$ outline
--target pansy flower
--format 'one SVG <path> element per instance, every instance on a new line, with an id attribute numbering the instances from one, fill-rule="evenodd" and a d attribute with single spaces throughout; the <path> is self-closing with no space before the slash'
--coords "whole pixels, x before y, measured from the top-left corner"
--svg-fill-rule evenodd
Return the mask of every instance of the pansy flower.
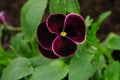
<path id="1" fill-rule="evenodd" d="M 85 22 L 82 16 L 77 14 L 72 13 L 67 15 L 66 16 L 62 14 L 54 14 L 49 16 L 46 20 L 41 23 L 40 24 L 37 29 L 38 46 L 39 50 L 43 56 L 44 56 L 51 59 L 55 59 L 64 57 L 68 57 L 72 55 L 76 52 L 77 48 L 77 44 L 81 44 L 85 41 L 86 37 L 86 29 Z"/>
<path id="2" fill-rule="evenodd" d="M 8 31 L 4 29 L 3 28 L 2 33 L 1 42 L 4 49 L 6 49 L 8 45 L 8 43 L 10 39 L 10 35 L 9 31 Z M 3 11 L 1 11 L 0 14 L 0 26 L 4 25 L 3 26 L 5 25 L 3 24 L 10 26 L 12 25 L 10 20 L 7 14 Z"/>
<path id="3" fill-rule="evenodd" d="M 0 14 L 0 26 L 4 24 L 5 23 L 8 25 L 12 25 L 10 20 L 7 14 L 3 11 L 1 11 Z"/>

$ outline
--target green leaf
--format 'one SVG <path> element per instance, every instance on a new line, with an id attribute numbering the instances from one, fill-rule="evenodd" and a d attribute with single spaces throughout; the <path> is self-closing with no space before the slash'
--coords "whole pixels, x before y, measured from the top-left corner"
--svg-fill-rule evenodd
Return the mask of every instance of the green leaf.
<path id="1" fill-rule="evenodd" d="M 36 29 L 39 24 L 41 20 L 47 5 L 47 1 L 49 0 L 28 0 L 27 2 L 23 7 L 21 13 L 21 24 L 24 34 L 28 39 L 33 40 L 36 36 Z"/>
<path id="2" fill-rule="evenodd" d="M 69 72 L 69 80 L 88 80 L 93 74 L 96 70 L 96 63 L 92 60 L 94 59 L 94 55 L 89 53 L 88 51 L 83 51 L 83 52 L 80 56 L 79 58 L 75 57 L 74 56 L 70 63 L 69 68 L 70 69 Z"/>
<path id="3" fill-rule="evenodd" d="M 50 5 L 49 9 L 51 14 L 56 13 L 61 13 L 65 14 L 70 13 L 76 13 L 80 14 L 80 9 L 78 0 L 59 0 L 53 1 L 55 0 L 50 0 L 49 7 Z"/>
<path id="4" fill-rule="evenodd" d="M 60 61 L 55 61 L 50 64 L 51 65 L 36 68 L 35 71 L 30 79 L 31 80 L 44 80 L 42 79 L 47 80 L 59 80 L 63 78 L 67 75 L 68 71 L 68 66 L 62 62 Z"/>
<path id="5" fill-rule="evenodd" d="M 14 59 L 11 63 L 10 65 L 9 65 L 4 69 L 3 74 L 1 78 L 1 80 L 17 80 L 31 74 L 33 71 L 33 67 L 32 69 L 31 64 L 29 60 L 25 58 L 19 57 L 21 58 Z"/>
<path id="6" fill-rule="evenodd" d="M 39 67 L 47 65 L 48 65 L 54 60 L 50 60 L 45 58 L 41 56 L 37 57 L 35 57 L 30 59 L 33 67 Z"/>
<path id="7" fill-rule="evenodd" d="M 115 62 L 111 64 L 106 68 L 106 70 L 104 72 L 104 76 L 105 80 L 120 80 L 120 63 L 119 62 Z"/>
<path id="8" fill-rule="evenodd" d="M 91 25 L 91 29 L 89 30 L 88 31 L 88 36 L 86 37 L 90 40 L 89 41 L 95 42 L 93 43 L 99 42 L 99 41 L 96 35 L 99 28 L 101 24 L 111 13 L 111 11 L 108 11 L 103 13 L 99 16 L 98 20 Z M 92 35 L 92 39 L 91 37 Z"/>
<path id="9" fill-rule="evenodd" d="M 98 54 L 95 56 L 97 60 L 97 65 L 96 66 L 97 70 L 94 74 L 90 79 L 91 80 L 103 80 L 103 71 L 102 71 L 105 67 L 106 66 L 106 62 L 104 56 L 105 55 Z M 98 58 L 98 56 L 99 56 L 99 57 Z"/>
<path id="10" fill-rule="evenodd" d="M 88 47 L 86 42 L 82 43 L 84 44 L 79 44 L 78 47 L 78 49 L 75 55 L 78 59 L 80 56 L 83 52 L 83 51 L 87 49 L 87 47 Z"/>
<path id="11" fill-rule="evenodd" d="M 50 5 L 49 9 L 51 14 L 57 13 L 61 13 L 66 14 L 67 13 L 66 10 L 66 6 L 65 8 L 66 4 L 66 0 L 55 0 L 57 1 L 53 0 L 50 0 L 49 7 Z"/>
<path id="12" fill-rule="evenodd" d="M 70 13 L 75 13 L 80 14 L 80 8 L 78 0 L 66 0 L 67 4 L 66 6 L 67 8 L 67 12 Z"/>
<path id="13" fill-rule="evenodd" d="M 111 11 L 107 11 L 103 13 L 99 16 L 97 23 L 101 24 L 107 17 L 111 15 L 112 12 Z"/>
<path id="14" fill-rule="evenodd" d="M 120 36 L 117 35 L 113 33 L 110 33 L 103 43 L 104 46 L 110 49 L 119 50 L 120 50 Z"/>
<path id="15" fill-rule="evenodd" d="M 10 47 L 16 55 L 17 56 L 21 56 L 30 57 L 31 56 L 30 53 L 31 52 L 29 46 L 28 45 L 28 41 L 24 38 L 23 33 L 19 33 L 17 34 L 13 37 L 12 38 L 10 43 L 11 43 Z"/>
<path id="16" fill-rule="evenodd" d="M 86 26 L 87 28 L 91 26 L 93 22 L 93 19 L 90 18 L 90 16 L 88 16 L 85 18 Z"/>
<path id="17" fill-rule="evenodd" d="M 96 31 L 100 28 L 99 27 L 104 20 L 111 14 L 111 11 L 109 11 L 102 13 L 98 18 L 98 19 L 92 26 L 92 30 L 90 31 L 93 31 L 96 35 Z"/>
<path id="18" fill-rule="evenodd" d="M 103 55 L 99 55 L 99 57 L 96 56 L 97 60 L 98 58 L 97 65 L 98 63 L 97 68 L 99 70 L 103 69 L 106 65 L 105 57 Z"/>
<path id="19" fill-rule="evenodd" d="M 0 52 L 0 64 L 4 65 L 8 65 L 10 63 L 11 59 L 8 55 L 8 53 L 4 51 L 1 49 Z M 9 54 L 9 55 L 10 55 L 11 54 Z"/>

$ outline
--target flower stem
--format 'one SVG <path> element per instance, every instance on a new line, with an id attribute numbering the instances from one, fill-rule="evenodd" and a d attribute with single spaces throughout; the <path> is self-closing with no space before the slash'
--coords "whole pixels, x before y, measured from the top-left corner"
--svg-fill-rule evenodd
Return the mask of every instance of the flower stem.
<path id="1" fill-rule="evenodd" d="M 5 27 L 5 29 L 13 31 L 21 31 L 23 30 L 19 27 L 14 28 L 16 27 Z"/>
<path id="2" fill-rule="evenodd" d="M 115 62 L 114 61 L 114 60 L 111 55 L 110 51 L 109 51 L 100 44 L 97 44 L 98 47 L 102 52 L 108 59 L 109 63 Z"/>
<path id="3" fill-rule="evenodd" d="M 93 43 L 87 40 L 88 43 L 96 47 L 97 48 L 99 48 L 97 49 L 101 51 L 101 54 L 105 55 L 107 58 L 109 63 L 115 62 L 114 61 L 114 60 L 111 55 L 111 51 L 107 51 L 109 50 L 104 47 L 99 43 Z"/>
<path id="4" fill-rule="evenodd" d="M 6 21 L 5 23 L 4 21 L 3 28 L 5 29 L 13 31 L 19 31 L 23 30 L 19 27 L 14 27 L 10 25 L 7 25 Z"/>

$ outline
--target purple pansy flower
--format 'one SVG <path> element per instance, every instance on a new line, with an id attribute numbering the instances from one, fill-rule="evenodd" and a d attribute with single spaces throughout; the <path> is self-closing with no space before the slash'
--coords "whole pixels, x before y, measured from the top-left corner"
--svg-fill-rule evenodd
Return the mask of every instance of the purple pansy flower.
<path id="1" fill-rule="evenodd" d="M 4 49 L 6 49 L 8 47 L 8 43 L 10 39 L 10 35 L 9 31 L 3 29 L 2 33 L 1 42 Z M 11 26 L 12 25 L 10 20 L 7 14 L 3 11 L 1 11 L 0 14 L 0 26 L 4 25 L 4 23 L 7 25 Z"/>
<path id="2" fill-rule="evenodd" d="M 12 25 L 10 20 L 9 19 L 8 15 L 3 11 L 1 11 L 0 14 L 0 26 L 4 24 L 5 21 L 7 25 Z"/>
<path id="3" fill-rule="evenodd" d="M 85 41 L 86 37 L 86 29 L 85 22 L 82 16 L 81 16 L 77 14 L 71 13 L 73 14 L 69 14 L 66 16 L 62 14 L 54 14 L 49 16 L 46 20 L 47 21 L 42 22 L 38 27 L 37 32 L 38 43 L 38 47 L 42 55 L 46 57 L 51 59 L 55 59 L 65 57 L 71 56 L 72 55 L 76 52 L 77 48 L 77 44 L 81 44 Z"/>

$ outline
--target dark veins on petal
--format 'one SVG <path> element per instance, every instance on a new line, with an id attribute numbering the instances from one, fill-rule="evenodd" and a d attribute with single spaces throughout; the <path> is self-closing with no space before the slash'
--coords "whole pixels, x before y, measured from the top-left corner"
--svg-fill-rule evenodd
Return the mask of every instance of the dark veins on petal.
<path id="1" fill-rule="evenodd" d="M 77 49 L 77 45 L 72 41 L 69 39 L 65 37 L 59 36 L 58 35 L 54 41 L 53 40 L 53 44 L 52 48 L 56 55 L 60 56 L 61 57 L 67 57 L 74 54 Z"/>
<path id="2" fill-rule="evenodd" d="M 40 51 L 42 55 L 46 57 L 51 59 L 55 59 L 59 58 L 59 57 L 55 55 L 52 51 L 53 50 L 47 50 L 43 48 L 42 48 L 40 44 L 38 44 L 39 51 Z"/>
<path id="3" fill-rule="evenodd" d="M 51 49 L 52 47 L 52 43 L 54 39 L 56 36 L 56 35 L 51 33 L 47 28 L 46 26 L 46 22 L 44 22 L 46 21 L 42 22 L 39 26 L 37 30 L 37 36 L 38 40 L 42 47 L 44 47 L 46 49 Z"/>
<path id="4" fill-rule="evenodd" d="M 60 34 L 63 29 L 64 23 L 65 15 L 61 14 L 53 14 L 55 15 L 51 15 L 47 18 L 46 23 L 47 26 L 49 30 L 53 33 Z"/>
<path id="5" fill-rule="evenodd" d="M 65 57 L 71 56 L 71 55 L 75 54 L 76 50 L 77 50 L 77 46 L 78 42 L 79 44 L 83 42 L 84 40 L 85 42 L 86 35 L 86 31 L 85 22 L 81 15 L 75 14 L 68 14 L 65 18 L 65 15 L 61 14 L 53 14 L 48 17 L 46 21 L 42 22 L 38 27 L 37 32 L 38 42 L 38 46 L 39 50 L 43 56 L 44 56 L 51 59 L 55 59 Z"/>
<path id="6" fill-rule="evenodd" d="M 65 23 L 64 24 L 65 28 L 65 32 L 67 32 L 67 37 L 71 38 L 73 40 L 77 43 L 80 43 L 84 41 L 85 39 L 85 33 L 86 35 L 85 30 L 86 32 L 85 27 L 85 23 L 83 19 L 80 15 L 74 14 L 70 14 L 66 16 Z"/>

